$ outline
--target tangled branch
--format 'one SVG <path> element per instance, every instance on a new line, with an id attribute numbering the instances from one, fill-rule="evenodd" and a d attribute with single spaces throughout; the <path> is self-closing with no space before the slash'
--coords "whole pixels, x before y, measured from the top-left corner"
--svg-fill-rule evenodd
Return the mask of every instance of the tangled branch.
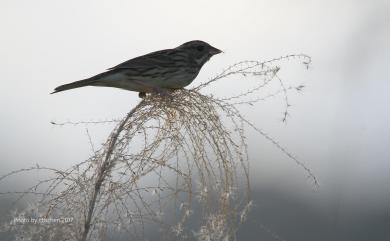
<path id="1" fill-rule="evenodd" d="M 17 240 L 63 240 L 96 240 L 123 235 L 132 240 L 144 240 L 148 238 L 147 229 L 156 225 L 162 230 L 160 238 L 164 240 L 233 240 L 240 224 L 244 222 L 251 205 L 248 154 L 248 146 L 246 142 L 245 129 L 250 128 L 258 132 L 304 169 L 317 186 L 317 180 L 311 171 L 276 141 L 241 115 L 239 109 L 242 104 L 252 105 L 261 101 L 282 94 L 284 98 L 286 109 L 283 120 L 287 119 L 288 97 L 289 91 L 294 90 L 300 91 L 304 86 L 286 87 L 278 74 L 281 68 L 275 64 L 285 60 L 297 59 L 308 66 L 311 59 L 305 55 L 291 55 L 268 61 L 244 61 L 231 66 L 212 79 L 192 89 L 182 89 L 172 92 L 170 96 L 148 95 L 121 120 L 111 122 L 118 123 L 106 142 L 88 159 L 64 170 L 37 166 L 12 172 L 0 178 L 0 180 L 22 173 L 38 170 L 46 170 L 49 177 L 20 193 L 19 199 L 29 195 L 39 198 L 34 204 L 21 212 L 12 213 L 13 218 L 30 216 L 41 217 L 72 217 L 72 222 L 41 225 L 12 223 L 3 225 L 2 230 L 12 230 Z M 248 90 L 229 97 L 220 98 L 200 93 L 203 89 L 220 80 L 234 75 L 253 76 L 260 80 L 258 85 Z M 275 92 L 262 95 L 262 90 L 271 83 L 275 81 L 280 84 L 280 89 Z M 78 124 L 87 124 L 84 122 L 51 122 L 55 125 Z"/>

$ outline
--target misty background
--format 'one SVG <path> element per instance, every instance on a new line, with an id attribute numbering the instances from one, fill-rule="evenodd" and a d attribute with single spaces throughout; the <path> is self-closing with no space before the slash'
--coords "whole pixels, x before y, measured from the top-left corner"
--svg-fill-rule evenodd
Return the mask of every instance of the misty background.
<path id="1" fill-rule="evenodd" d="M 304 53 L 312 57 L 313 65 L 308 71 L 293 62 L 287 64 L 289 71 L 281 74 L 285 81 L 303 82 L 306 86 L 303 95 L 295 94 L 290 97 L 291 108 L 287 124 L 282 123 L 283 102 L 281 98 L 272 99 L 252 108 L 243 108 L 243 115 L 269 134 L 312 169 L 321 185 L 316 190 L 306 177 L 306 173 L 260 135 L 247 131 L 251 164 L 251 177 L 254 205 L 248 221 L 239 231 L 239 240 L 368 240 L 372 241 L 389 240 L 390 234 L 390 114 L 388 104 L 390 100 L 389 64 L 390 60 L 390 2 L 385 0 L 366 1 L 352 0 L 334 1 L 283 0 L 269 1 L 252 0 L 234 1 L 123 1 L 60 1 L 38 0 L 32 1 L 0 0 L 0 106 L 1 110 L 0 127 L 0 176 L 10 171 L 35 165 L 65 168 L 87 158 L 92 153 L 85 125 L 52 126 L 50 122 L 111 120 L 121 118 L 139 101 L 137 93 L 111 88 L 86 87 L 54 95 L 48 95 L 56 86 L 91 76 L 128 59 L 157 50 L 175 47 L 189 40 L 201 39 L 226 52 L 212 58 L 204 67 L 191 87 L 209 79 L 228 66 L 242 60 L 266 60 L 289 54 Z M 227 81 L 211 92 L 223 97 L 239 87 L 245 89 L 248 81 L 241 77 Z M 95 145 L 102 143 L 113 126 L 107 125 L 87 126 Z M 25 186 L 29 178 L 0 183 L 0 191 L 16 189 Z M 4 215 L 9 207 L 6 197 L 0 196 L 0 213 Z"/>

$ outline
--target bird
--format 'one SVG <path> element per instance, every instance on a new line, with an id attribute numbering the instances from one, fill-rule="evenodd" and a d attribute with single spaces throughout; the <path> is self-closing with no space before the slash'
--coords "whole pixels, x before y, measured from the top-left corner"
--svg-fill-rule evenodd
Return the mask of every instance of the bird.
<path id="1" fill-rule="evenodd" d="M 213 56 L 222 52 L 222 51 L 201 40 L 194 40 L 185 43 L 175 48 L 162 50 L 149 53 L 126 61 L 106 70 L 105 72 L 98 74 L 89 78 L 58 86 L 54 90 L 51 94 L 82 87 L 89 86 L 112 87 L 139 92 L 139 96 L 142 98 L 148 93 L 157 93 L 162 94 L 167 93 L 168 90 L 181 89 L 192 83 L 197 76 L 204 64 Z"/>

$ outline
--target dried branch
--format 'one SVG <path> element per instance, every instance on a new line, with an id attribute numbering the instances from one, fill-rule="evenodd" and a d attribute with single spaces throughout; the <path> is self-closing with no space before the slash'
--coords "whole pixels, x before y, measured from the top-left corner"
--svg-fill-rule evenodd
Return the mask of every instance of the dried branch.
<path id="1" fill-rule="evenodd" d="M 302 91 L 303 85 L 287 87 L 278 75 L 281 69 L 280 62 L 286 60 L 301 60 L 306 67 L 311 62 L 310 57 L 303 55 L 291 55 L 268 61 L 245 61 L 234 64 L 212 79 L 190 90 L 182 89 L 174 91 L 168 96 L 148 95 L 121 120 L 103 121 L 117 124 L 104 145 L 96 151 L 87 129 L 87 134 L 94 153 L 90 158 L 63 171 L 39 166 L 15 171 L 0 177 L 0 181 L 22 173 L 37 170 L 47 170 L 49 178 L 40 181 L 25 191 L 4 192 L 0 194 L 20 194 L 22 198 L 32 194 L 38 201 L 25 210 L 11 214 L 13 218 L 32 217 L 70 217 L 73 222 L 58 222 L 47 225 L 38 225 L 29 223 L 21 225 L 16 222 L 3 225 L 2 230 L 10 230 L 15 233 L 16 240 L 103 240 L 110 236 L 126 235 L 127 239 L 144 240 L 148 238 L 145 229 L 157 225 L 163 230 L 160 236 L 162 240 L 187 240 L 196 238 L 200 240 L 233 240 L 240 224 L 244 222 L 252 204 L 250 194 L 248 147 L 244 129 L 251 128 L 263 136 L 304 169 L 317 186 L 318 182 L 312 171 L 271 137 L 242 116 L 239 110 L 240 105 L 253 105 L 261 101 L 282 94 L 285 102 L 284 121 L 287 116 L 289 104 L 288 94 L 290 90 Z M 228 97 L 220 98 L 200 93 L 204 88 L 229 76 L 246 76 L 250 75 L 261 81 L 255 87 Z M 55 125 L 99 124 L 100 120 L 87 122 L 51 122 Z M 263 91 L 272 83 L 278 83 L 280 88 L 271 93 Z"/>

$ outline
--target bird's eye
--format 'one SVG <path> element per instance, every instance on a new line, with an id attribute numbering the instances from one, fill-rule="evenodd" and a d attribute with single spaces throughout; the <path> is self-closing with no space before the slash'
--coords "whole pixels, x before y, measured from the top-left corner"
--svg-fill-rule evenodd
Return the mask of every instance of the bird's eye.
<path id="1" fill-rule="evenodd" d="M 200 52 L 204 50 L 204 46 L 200 45 L 195 48 Z"/>

